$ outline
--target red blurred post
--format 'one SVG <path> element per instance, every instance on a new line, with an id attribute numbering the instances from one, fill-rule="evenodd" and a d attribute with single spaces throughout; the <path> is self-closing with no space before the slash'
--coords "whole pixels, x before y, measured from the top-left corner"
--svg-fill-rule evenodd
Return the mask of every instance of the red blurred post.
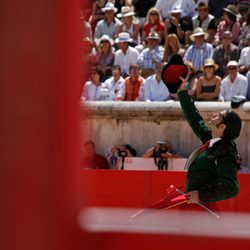
<path id="1" fill-rule="evenodd" d="M 1 195 L 1 226 L 0 249 L 5 250 L 40 250 L 54 250 L 79 249 L 78 232 L 76 217 L 79 209 L 77 192 L 78 178 L 80 163 L 79 140 L 79 109 L 78 105 L 79 91 L 79 67 L 80 63 L 79 46 L 79 0 L 28 0 L 22 1 L 2 0 L 0 8 L 0 55 L 0 109 L 1 121 L 0 125 L 1 139 L 0 159 L 1 167 L 0 191 Z"/>

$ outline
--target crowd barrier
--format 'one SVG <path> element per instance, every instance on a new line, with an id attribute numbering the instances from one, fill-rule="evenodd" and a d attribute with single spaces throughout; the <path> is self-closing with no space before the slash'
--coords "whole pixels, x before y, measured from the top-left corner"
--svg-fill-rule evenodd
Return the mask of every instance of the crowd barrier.
<path id="1" fill-rule="evenodd" d="M 154 159 L 154 158 L 131 157 L 130 157 L 126 157 L 124 160 L 124 164 L 122 164 L 122 162 L 122 158 L 119 158 L 118 167 L 118 169 L 122 169 L 122 165 L 123 165 L 124 170 L 143 170 L 147 171 L 158 170 L 158 168 L 157 164 L 159 160 L 159 158 L 156 159 L 156 163 Z M 184 168 L 187 158 L 168 158 L 166 166 L 163 168 L 169 171 L 185 171 Z"/>

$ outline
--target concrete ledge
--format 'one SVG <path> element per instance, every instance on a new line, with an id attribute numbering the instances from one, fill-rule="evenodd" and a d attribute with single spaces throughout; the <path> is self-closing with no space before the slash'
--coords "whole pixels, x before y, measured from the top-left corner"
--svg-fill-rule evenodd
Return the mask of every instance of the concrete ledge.
<path id="1" fill-rule="evenodd" d="M 173 144 L 174 149 L 178 152 L 185 158 L 197 147 L 202 143 L 199 140 L 193 133 L 185 119 L 178 101 L 170 101 L 166 102 L 86 102 L 81 106 L 82 110 L 82 131 L 85 136 L 84 140 L 91 139 L 96 142 L 98 152 L 104 155 L 107 153 L 108 149 L 117 144 L 131 144 L 137 151 L 137 156 L 141 156 L 148 148 L 153 146 L 157 140 L 169 139 Z M 238 152 L 242 155 L 244 165 L 250 167 L 250 158 L 249 154 L 250 142 L 250 102 L 247 102 L 235 110 L 240 116 L 243 122 L 241 134 L 237 141 Z M 226 109 L 231 109 L 230 102 L 196 102 L 197 107 L 206 122 L 215 114 Z"/>
<path id="2" fill-rule="evenodd" d="M 149 119 L 153 119 L 157 118 L 162 119 L 169 119 L 169 118 L 178 120 L 180 119 L 184 120 L 184 117 L 178 101 L 156 102 L 108 102 L 85 102 L 82 106 L 83 114 L 85 118 L 87 114 L 88 115 L 92 115 L 92 119 L 102 119 L 105 115 L 105 118 L 119 119 L 123 118 L 128 119 L 137 119 L 144 120 L 145 118 Z M 199 111 L 203 114 L 205 119 L 212 114 L 226 109 L 231 109 L 230 102 L 196 102 L 196 105 Z M 243 120 L 250 120 L 250 102 L 246 102 L 240 107 L 235 110 L 240 116 Z"/>

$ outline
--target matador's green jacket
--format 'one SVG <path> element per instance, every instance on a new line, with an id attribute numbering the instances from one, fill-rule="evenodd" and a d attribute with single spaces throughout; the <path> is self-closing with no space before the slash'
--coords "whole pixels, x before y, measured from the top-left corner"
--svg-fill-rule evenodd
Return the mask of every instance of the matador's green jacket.
<path id="1" fill-rule="evenodd" d="M 209 147 L 203 152 L 199 153 L 199 148 L 192 153 L 189 158 L 186 165 L 188 168 L 186 186 L 186 192 L 190 191 L 199 190 L 199 197 L 202 202 L 212 202 L 227 199 L 235 196 L 239 190 L 239 185 L 237 179 L 237 151 L 235 143 L 232 140 L 228 141 L 222 138 L 217 140 L 211 147 Z M 187 120 L 193 131 L 203 144 L 212 138 L 211 130 L 206 126 L 204 121 L 187 92 L 188 91 L 179 91 L 178 94 L 179 99 L 182 109 Z"/>

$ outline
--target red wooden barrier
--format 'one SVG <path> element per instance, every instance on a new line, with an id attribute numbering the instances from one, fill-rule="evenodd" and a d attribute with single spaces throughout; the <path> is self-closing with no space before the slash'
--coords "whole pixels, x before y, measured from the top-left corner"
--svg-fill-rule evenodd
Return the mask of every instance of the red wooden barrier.
<path id="1" fill-rule="evenodd" d="M 81 189 L 83 200 L 82 199 L 83 205 L 90 206 L 126 207 L 146 207 L 158 200 L 165 194 L 165 190 L 172 184 L 176 185 L 185 185 L 185 172 L 150 171 L 127 171 L 105 170 L 82 170 L 81 174 L 82 182 L 84 185 Z M 239 174 L 239 180 L 241 188 L 238 196 L 229 200 L 218 202 L 219 209 L 223 211 L 250 212 L 250 197 L 249 192 L 250 174 Z"/>

